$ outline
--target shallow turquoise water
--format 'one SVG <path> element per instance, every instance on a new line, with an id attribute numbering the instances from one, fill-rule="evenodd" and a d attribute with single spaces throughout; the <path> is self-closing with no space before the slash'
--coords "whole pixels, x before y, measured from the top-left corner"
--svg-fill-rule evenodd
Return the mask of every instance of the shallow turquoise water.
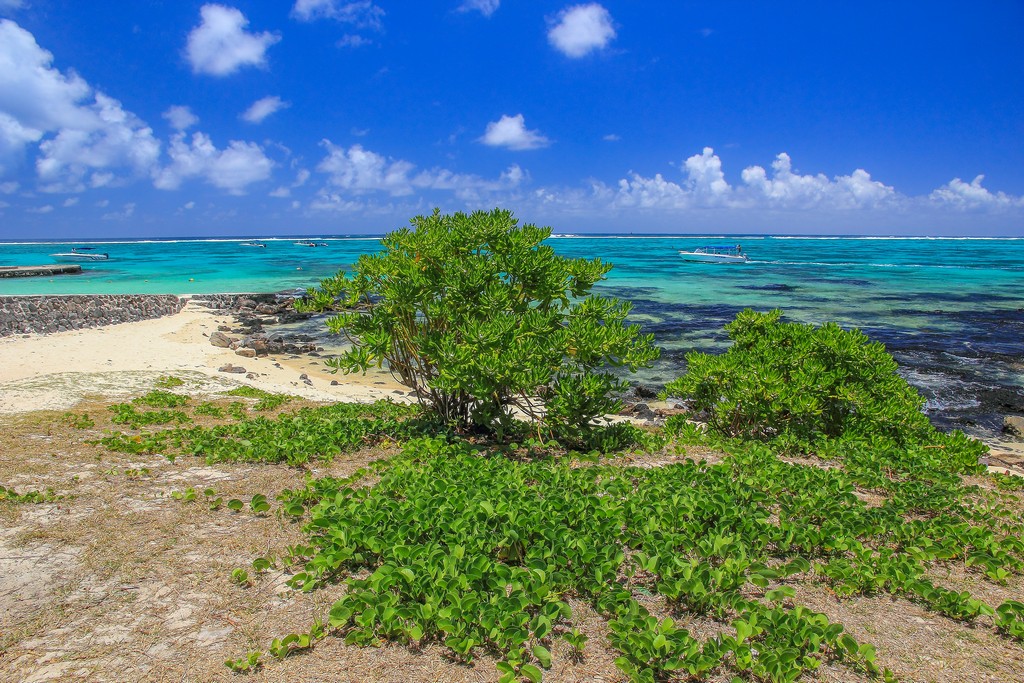
<path id="1" fill-rule="evenodd" d="M 618 237 L 552 237 L 551 244 L 562 254 L 575 257 L 599 257 L 616 265 L 600 290 L 634 302 L 633 320 L 652 332 L 663 349 L 663 361 L 640 375 L 643 380 L 661 384 L 680 372 L 688 350 L 721 350 L 727 341 L 722 326 L 744 308 L 783 309 L 788 319 L 814 323 L 836 321 L 846 327 L 858 327 L 885 344 L 901 363 L 907 376 L 927 394 L 931 408 L 969 421 L 982 416 L 994 425 L 999 411 L 1024 413 L 1024 238 L 990 239 L 743 237 Z M 0 279 L 0 294 L 61 294 L 261 292 L 304 289 L 354 263 L 360 255 L 380 248 L 376 237 L 314 238 L 328 246 L 310 248 L 294 244 L 295 238 L 263 239 L 266 248 L 245 247 L 237 240 L 126 241 L 91 244 L 111 256 L 108 262 L 83 264 L 82 276 Z M 683 262 L 677 251 L 707 244 L 733 244 L 740 242 L 752 261 L 737 266 Z M 0 243 L 0 265 L 35 265 L 53 262 L 49 255 L 76 245 L 65 243 Z M 307 331 L 323 333 L 322 322 L 314 321 Z"/>

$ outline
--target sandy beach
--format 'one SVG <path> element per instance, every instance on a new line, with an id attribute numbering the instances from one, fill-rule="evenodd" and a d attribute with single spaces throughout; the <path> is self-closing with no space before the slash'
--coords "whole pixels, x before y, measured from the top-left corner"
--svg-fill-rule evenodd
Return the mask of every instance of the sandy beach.
<path id="1" fill-rule="evenodd" d="M 270 392 L 290 394 L 317 401 L 370 402 L 384 398 L 401 399 L 405 390 L 386 373 L 355 375 L 331 374 L 316 357 L 265 356 L 245 359 L 232 350 L 211 345 L 208 338 L 219 326 L 233 323 L 229 314 L 209 310 L 191 300 L 179 314 L 155 319 L 44 335 L 38 334 L 0 338 L 0 413 L 11 413 L 69 409 L 89 396 L 115 396 L 143 393 L 151 388 L 155 379 L 163 375 L 176 375 L 187 381 L 190 392 L 211 393 L 244 384 Z M 246 368 L 246 373 L 224 373 L 217 369 L 228 364 Z"/>

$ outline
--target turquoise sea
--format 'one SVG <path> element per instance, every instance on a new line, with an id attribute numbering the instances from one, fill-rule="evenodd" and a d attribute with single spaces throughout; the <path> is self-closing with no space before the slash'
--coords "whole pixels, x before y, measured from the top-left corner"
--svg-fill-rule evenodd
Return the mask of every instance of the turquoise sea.
<path id="1" fill-rule="evenodd" d="M 655 334 L 664 351 L 662 361 L 640 379 L 658 385 L 678 373 L 685 364 L 684 354 L 691 349 L 714 351 L 724 348 L 726 338 L 721 328 L 740 310 L 781 308 L 790 320 L 814 323 L 835 321 L 846 327 L 858 327 L 885 344 L 898 359 L 907 378 L 924 392 L 936 419 L 949 425 L 994 429 L 1001 413 L 1024 412 L 1024 238 L 985 239 L 744 236 L 558 236 L 550 242 L 562 254 L 575 257 L 599 257 L 616 265 L 601 290 L 634 302 L 633 320 Z M 0 279 L 0 294 L 49 294 L 270 292 L 306 288 L 352 264 L 360 254 L 379 249 L 377 237 L 310 237 L 326 246 L 308 247 L 295 244 L 296 238 L 261 239 L 266 248 L 242 246 L 243 240 L 151 240 L 78 243 L 36 242 L 0 242 L 0 266 L 52 264 L 49 254 L 85 245 L 109 254 L 109 261 L 85 264 L 82 276 Z M 677 251 L 705 244 L 742 244 L 751 261 L 741 265 L 715 265 L 684 262 Z M 322 324 L 315 321 L 307 331 L 321 333 Z"/>

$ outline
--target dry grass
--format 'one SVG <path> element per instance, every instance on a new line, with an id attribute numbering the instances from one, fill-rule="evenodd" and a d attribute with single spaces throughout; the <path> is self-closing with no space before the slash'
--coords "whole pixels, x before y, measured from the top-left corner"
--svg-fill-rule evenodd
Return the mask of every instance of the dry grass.
<path id="1" fill-rule="evenodd" d="M 36 505 L 0 503 L 0 681 L 239 681 L 222 663 L 254 649 L 265 650 L 272 637 L 306 631 L 316 618 L 323 618 L 344 588 L 335 587 L 303 594 L 284 587 L 285 572 L 276 570 L 257 577 L 249 566 L 256 556 L 281 555 L 287 546 L 304 541 L 299 525 L 276 516 L 208 509 L 202 498 L 189 504 L 170 497 L 174 490 L 214 488 L 225 500 L 262 493 L 271 499 L 284 488 L 300 488 L 308 471 L 277 465 L 206 465 L 200 460 L 184 456 L 172 463 L 161 457 L 121 455 L 87 443 L 111 426 L 103 400 L 78 407 L 97 421 L 94 429 L 73 429 L 60 411 L 0 417 L 0 482 L 19 491 L 53 489 L 60 500 Z M 989 619 L 968 627 L 905 601 L 882 596 L 839 601 L 818 584 L 800 584 L 796 600 L 843 624 L 857 639 L 877 645 L 879 663 L 911 681 L 1024 681 L 1024 649 L 997 636 Z M 482 655 L 471 667 L 455 663 L 436 645 L 416 652 L 401 646 L 360 649 L 328 637 L 311 651 L 279 661 L 266 657 L 264 666 L 245 681 L 495 681 L 494 659 Z M 570 598 L 577 626 L 591 637 L 582 660 L 573 659 L 564 640 L 553 642 L 554 664 L 545 681 L 619 681 L 623 678 L 614 665 L 615 652 L 607 644 L 607 624 L 588 604 Z M 958 568 L 938 570 L 934 578 L 949 587 L 970 590 L 991 603 L 1024 595 L 1021 576 L 1005 587 L 996 586 Z M 369 449 L 309 468 L 313 475 L 343 476 L 389 452 Z M 629 456 L 630 464 L 661 465 L 687 456 L 714 462 L 718 454 L 693 451 L 685 455 Z M 724 625 L 707 619 L 672 613 L 701 639 L 721 631 Z M 806 680 L 837 681 L 862 680 L 847 669 L 826 664 Z M 253 585 L 241 588 L 229 577 L 235 567 L 249 567 Z M 644 603 L 657 616 L 671 615 L 661 599 L 654 597 Z M 732 675 L 722 674 L 711 680 L 729 681 Z"/>

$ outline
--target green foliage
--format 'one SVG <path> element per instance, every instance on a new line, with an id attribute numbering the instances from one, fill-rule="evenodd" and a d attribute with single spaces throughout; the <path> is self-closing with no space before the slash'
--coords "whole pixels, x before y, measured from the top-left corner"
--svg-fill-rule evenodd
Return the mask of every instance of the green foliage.
<path id="1" fill-rule="evenodd" d="M 262 652 L 258 651 L 249 651 L 245 657 L 232 660 L 230 659 L 225 661 L 225 665 L 232 671 L 236 673 L 251 673 L 262 667 Z"/>
<path id="2" fill-rule="evenodd" d="M 291 414 L 282 414 L 274 418 L 242 416 L 239 421 L 215 426 L 172 429 L 135 436 L 113 433 L 97 441 L 112 450 L 135 454 L 176 452 L 203 457 L 211 464 L 219 462 L 282 462 L 292 465 L 301 465 L 313 460 L 329 460 L 337 454 L 388 440 L 400 440 L 434 430 L 435 425 L 420 418 L 416 407 L 383 401 L 372 404 L 343 404 L 301 409 Z M 128 415 L 133 418 L 139 415 L 127 405 Z"/>
<path id="3" fill-rule="evenodd" d="M 49 487 L 44 491 L 33 490 L 18 494 L 13 488 L 8 488 L 0 485 L 0 503 L 7 502 L 17 504 L 36 504 L 54 502 L 62 499 L 63 496 L 57 495 L 52 487 Z"/>
<path id="4" fill-rule="evenodd" d="M 276 394 L 264 391 L 257 388 L 246 386 L 241 386 L 226 392 L 226 395 L 239 397 L 254 398 L 259 400 L 253 405 L 253 410 L 258 411 L 266 411 L 273 410 L 291 401 L 294 397 L 282 394 Z"/>
<path id="5" fill-rule="evenodd" d="M 177 410 L 138 411 L 133 405 L 125 403 L 110 405 L 107 410 L 114 412 L 113 423 L 126 425 L 132 429 L 139 429 L 144 426 L 157 424 L 180 423 L 190 422 L 192 420 L 184 412 Z"/>
<path id="6" fill-rule="evenodd" d="M 211 402 L 203 402 L 196 406 L 193 411 L 195 415 L 201 415 L 216 418 L 224 418 L 224 410 L 219 406 Z"/>
<path id="7" fill-rule="evenodd" d="M 659 355 L 650 335 L 640 335 L 638 327 L 624 324 L 631 305 L 589 293 L 612 267 L 598 260 L 561 258 L 545 242 L 552 230 L 518 223 L 508 210 L 464 214 L 417 216 L 411 226 L 386 235 L 382 253 L 361 256 L 351 274 L 340 273 L 307 295 L 300 308 L 324 310 L 338 303 L 350 309 L 327 321 L 331 331 L 346 333 L 354 348 L 327 364 L 348 373 L 386 366 L 446 422 L 463 429 L 474 425 L 502 436 L 512 427 L 515 410 L 543 423 L 552 435 L 579 440 L 594 418 L 619 409 L 612 394 L 626 385 L 605 369 L 609 366 L 624 366 L 633 371 L 651 363 Z"/>
<path id="8" fill-rule="evenodd" d="M 185 384 L 184 380 L 172 375 L 159 376 L 155 382 L 155 386 L 160 389 L 168 389 L 182 386 Z"/>
<path id="9" fill-rule="evenodd" d="M 725 354 L 689 353 L 687 374 L 667 384 L 663 395 L 690 398 L 696 411 L 704 415 L 712 431 L 727 437 L 772 441 L 785 448 L 808 451 L 820 448 L 823 442 L 842 438 L 869 439 L 897 449 L 916 444 L 935 444 L 973 451 L 977 443 L 956 443 L 957 435 L 938 435 L 922 411 L 924 400 L 897 372 L 897 364 L 880 343 L 874 342 L 858 330 L 846 331 L 831 322 L 820 327 L 781 322 L 781 312 L 758 313 L 748 309 L 725 327 L 734 343 Z"/>
<path id="10" fill-rule="evenodd" d="M 142 396 L 136 398 L 131 401 L 135 404 L 158 408 L 174 408 L 182 406 L 189 402 L 189 397 L 171 392 L 160 390 L 153 390 Z"/>
<path id="11" fill-rule="evenodd" d="M 820 327 L 780 322 L 781 312 L 759 313 L 747 309 L 725 327 L 734 343 L 726 353 L 716 356 L 700 353 L 687 354 L 688 373 L 666 386 L 666 394 L 691 398 L 695 409 L 707 414 L 710 428 L 726 436 L 757 439 L 790 437 L 801 443 L 812 443 L 822 438 L 834 438 L 849 432 L 902 435 L 927 429 L 927 420 L 922 414 L 923 399 L 896 374 L 896 364 L 880 344 L 872 343 L 860 331 L 844 331 L 833 323 Z"/>
<path id="12" fill-rule="evenodd" d="M 95 426 L 95 422 L 87 413 L 78 414 L 71 412 L 66 412 L 63 416 L 65 423 L 72 428 L 84 430 L 85 429 L 90 429 Z"/>

